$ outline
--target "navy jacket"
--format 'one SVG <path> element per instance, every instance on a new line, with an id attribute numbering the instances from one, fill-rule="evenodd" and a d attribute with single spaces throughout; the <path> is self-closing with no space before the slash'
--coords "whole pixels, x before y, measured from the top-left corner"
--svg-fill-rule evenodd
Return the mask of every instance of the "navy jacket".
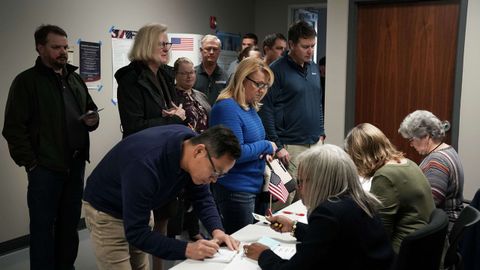
<path id="1" fill-rule="evenodd" d="M 84 194 L 84 200 L 88 202 L 96 209 L 119 219 L 123 219 L 126 237 L 130 244 L 146 252 L 156 256 L 171 260 L 185 259 L 186 242 L 169 238 L 151 230 L 149 226 L 150 211 L 161 207 L 175 198 L 185 188 L 186 194 L 192 202 L 195 210 L 206 228 L 211 232 L 215 229 L 223 229 L 219 215 L 208 185 L 194 185 L 189 174 L 180 168 L 180 161 L 183 142 L 196 135 L 191 129 L 181 125 L 169 125 L 150 128 L 131 135 L 121 141 L 111 150 L 107 154 L 94 170 L 88 179 Z"/>
<path id="2" fill-rule="evenodd" d="M 305 63 L 303 68 L 296 63 L 286 54 L 270 65 L 275 77 L 274 83 L 262 101 L 263 105 L 259 113 L 265 127 L 268 139 L 275 142 L 279 149 L 285 144 L 314 144 L 318 142 L 320 136 L 325 135 L 324 126 L 323 105 L 322 107 L 323 93 L 320 84 L 320 80 L 318 66 L 312 63 Z"/>

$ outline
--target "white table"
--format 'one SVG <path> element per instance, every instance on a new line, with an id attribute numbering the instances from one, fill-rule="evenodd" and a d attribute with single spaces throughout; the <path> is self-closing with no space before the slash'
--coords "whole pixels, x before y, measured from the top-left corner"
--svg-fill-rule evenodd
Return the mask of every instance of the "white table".
<path id="1" fill-rule="evenodd" d="M 264 236 L 269 237 L 280 242 L 282 246 L 295 246 L 297 240 L 288 233 L 278 233 L 271 229 L 268 224 L 256 223 L 247 226 L 234 233 L 232 236 L 242 242 L 238 255 L 228 264 L 222 263 L 208 262 L 188 259 L 177 265 L 172 268 L 174 270 L 223 270 L 241 270 L 260 269 L 257 263 L 257 261 L 246 258 L 243 254 L 243 249 L 242 247 L 244 243 L 251 243 L 255 242 L 260 238 Z M 292 219 L 307 223 L 306 213 L 307 211 L 304 205 L 299 200 L 293 204 L 275 213 L 287 216 Z"/>

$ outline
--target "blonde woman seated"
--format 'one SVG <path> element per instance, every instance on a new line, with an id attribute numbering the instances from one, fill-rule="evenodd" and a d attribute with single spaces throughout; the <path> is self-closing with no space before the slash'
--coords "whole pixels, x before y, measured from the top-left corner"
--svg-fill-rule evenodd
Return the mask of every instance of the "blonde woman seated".
<path id="1" fill-rule="evenodd" d="M 431 190 L 436 206 L 444 210 L 448 215 L 452 226 L 458 217 L 463 208 L 463 198 L 464 176 L 463 167 L 457 152 L 453 147 L 444 142 L 445 132 L 449 130 L 450 126 L 448 121 L 441 122 L 435 115 L 428 111 L 422 110 L 417 110 L 406 117 L 401 124 L 398 131 L 402 136 L 410 141 L 410 145 L 421 155 L 425 156 L 424 160 L 421 162 L 420 167 L 431 185 Z"/>
<path id="2" fill-rule="evenodd" d="M 392 248 L 382 224 L 376 212 L 380 202 L 372 195 L 364 191 L 360 185 L 355 165 L 349 156 L 339 147 L 332 145 L 324 145 L 311 148 L 299 155 L 298 184 L 298 191 L 308 210 L 308 225 L 301 223 L 297 223 L 284 216 L 274 216 L 269 218 L 272 224 L 278 223 L 282 226 L 271 226 L 274 230 L 282 232 L 290 232 L 301 242 L 296 245 L 297 253 L 289 260 L 283 260 L 272 251 L 262 244 L 256 243 L 244 246 L 244 252 L 247 257 L 258 261 L 259 266 L 263 269 L 273 269 L 277 270 L 290 269 L 389 269 L 394 255 Z"/>
<path id="3" fill-rule="evenodd" d="M 412 161 L 404 157 L 404 155 L 395 148 L 381 130 L 370 124 L 364 123 L 358 125 L 350 131 L 345 140 L 345 148 L 354 161 L 359 173 L 363 177 L 373 177 L 370 190 L 382 203 L 379 213 L 393 246 L 394 251 L 398 253 L 401 243 L 405 236 L 423 227 L 429 222 L 430 216 L 435 207 L 430 189 L 430 185 L 419 167 Z"/>

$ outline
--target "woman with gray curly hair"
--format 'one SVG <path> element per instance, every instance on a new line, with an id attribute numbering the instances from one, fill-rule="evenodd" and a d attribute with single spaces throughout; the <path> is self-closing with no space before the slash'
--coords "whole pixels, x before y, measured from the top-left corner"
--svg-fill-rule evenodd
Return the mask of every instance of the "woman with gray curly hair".
<path id="1" fill-rule="evenodd" d="M 451 224 L 455 221 L 463 208 L 463 198 L 464 176 L 463 168 L 458 154 L 454 148 L 444 142 L 445 132 L 450 129 L 450 123 L 447 121 L 440 121 L 433 113 L 423 110 L 418 110 L 409 114 L 402 122 L 398 131 L 402 136 L 410 141 L 410 145 L 421 155 L 425 156 L 420 165 L 420 167 L 430 183 L 433 197 L 435 201 L 436 207 L 445 210 L 449 216 Z"/>

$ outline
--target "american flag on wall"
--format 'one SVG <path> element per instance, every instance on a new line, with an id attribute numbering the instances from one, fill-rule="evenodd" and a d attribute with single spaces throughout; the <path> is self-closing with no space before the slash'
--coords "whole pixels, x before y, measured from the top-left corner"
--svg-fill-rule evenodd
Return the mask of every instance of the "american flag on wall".
<path id="1" fill-rule="evenodd" d="M 172 45 L 171 50 L 176 51 L 193 51 L 193 38 L 183 37 L 172 37 L 171 40 Z"/>
<path id="2" fill-rule="evenodd" d="M 276 198 L 285 203 L 288 197 L 289 193 L 281 179 L 279 175 L 278 175 L 272 170 L 270 179 L 268 187 L 269 192 Z"/>

